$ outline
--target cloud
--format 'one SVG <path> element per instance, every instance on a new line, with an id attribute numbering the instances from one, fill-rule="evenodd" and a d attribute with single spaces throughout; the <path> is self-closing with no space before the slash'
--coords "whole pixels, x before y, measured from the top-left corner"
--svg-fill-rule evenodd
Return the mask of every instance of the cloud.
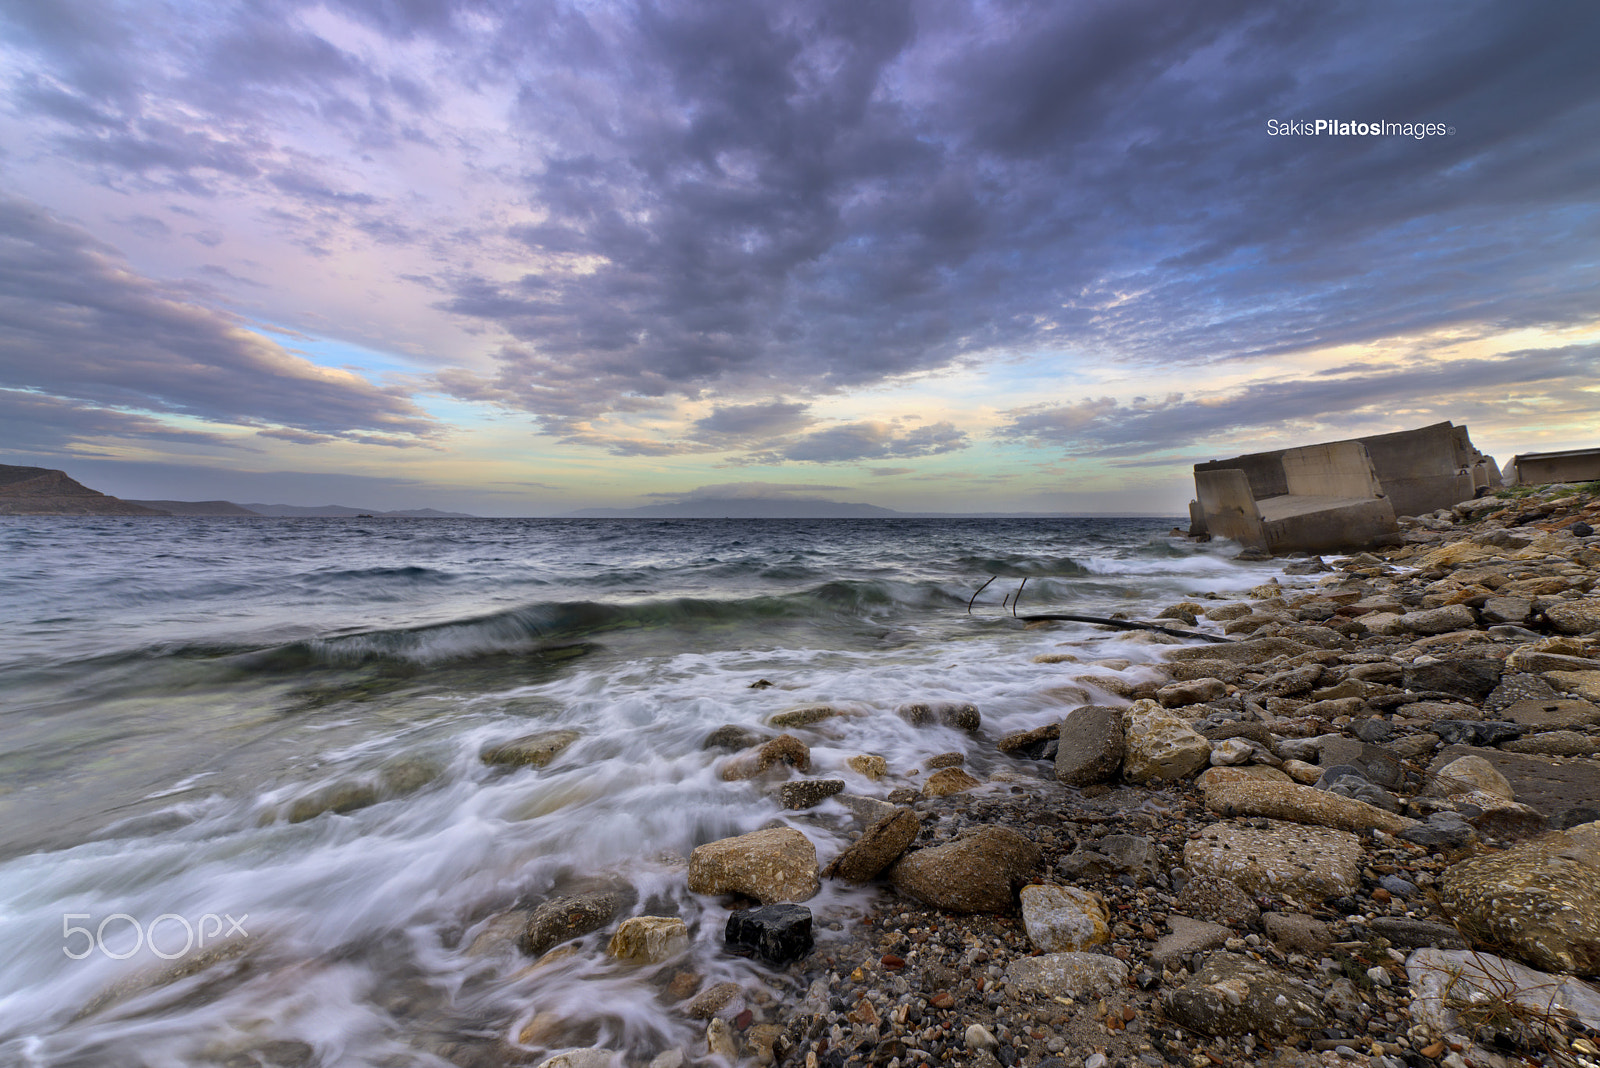
<path id="1" fill-rule="evenodd" d="M 93 451 L 83 443 L 116 440 L 124 443 L 151 441 L 180 446 L 204 446 L 240 449 L 248 448 L 223 436 L 207 432 L 179 429 L 143 415 L 77 403 L 67 399 L 28 391 L 0 387 L 0 449 L 13 453 L 82 454 Z"/>
<path id="2" fill-rule="evenodd" d="M 679 503 L 701 500 L 750 499 L 778 499 L 824 492 L 847 491 L 849 486 L 815 483 L 778 483 L 763 481 L 745 481 L 706 485 L 685 491 L 664 491 L 647 493 L 643 496 Z"/>
<path id="3" fill-rule="evenodd" d="M 947 421 L 902 431 L 892 424 L 878 421 L 863 421 L 830 427 L 794 438 L 755 458 L 756 462 L 783 460 L 816 463 L 831 463 L 863 460 L 928 456 L 955 451 L 968 447 L 968 435 Z"/>
<path id="4" fill-rule="evenodd" d="M 767 403 L 715 406 L 710 415 L 695 421 L 694 428 L 700 435 L 711 440 L 726 439 L 763 439 L 781 436 L 801 429 L 815 421 L 808 414 L 809 404 L 775 401 Z"/>
<path id="5" fill-rule="evenodd" d="M 1160 398 L 1137 398 L 1125 404 L 1107 396 L 1066 404 L 1043 404 L 1010 411 L 996 436 L 1083 455 L 1132 456 L 1191 445 L 1246 431 L 1295 429 L 1300 432 L 1319 425 L 1338 425 L 1350 436 L 1362 423 L 1389 429 L 1398 408 L 1413 414 L 1413 424 L 1436 419 L 1504 421 L 1524 412 L 1547 423 L 1600 415 L 1600 394 L 1589 388 L 1600 378 L 1600 345 L 1510 352 L 1496 357 L 1427 361 L 1333 378 L 1320 375 L 1250 383 L 1225 395 L 1191 397 L 1176 393 Z"/>
<path id="6" fill-rule="evenodd" d="M 228 317 L 179 296 L 136 274 L 113 251 L 79 228 L 59 220 L 35 206 L 13 198 L 0 198 L 0 384 L 58 397 L 75 405 L 194 417 L 213 422 L 255 426 L 280 436 L 288 431 L 331 438 L 417 444 L 438 434 L 440 428 L 399 390 L 378 387 L 349 372 L 325 369 L 295 356 Z"/>

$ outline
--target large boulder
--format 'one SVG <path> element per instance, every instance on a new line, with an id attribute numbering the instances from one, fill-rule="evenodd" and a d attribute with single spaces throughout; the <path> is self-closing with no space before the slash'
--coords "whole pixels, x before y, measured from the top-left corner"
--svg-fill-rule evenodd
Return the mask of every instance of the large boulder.
<path id="1" fill-rule="evenodd" d="M 824 876 L 859 883 L 872 879 L 900 858 L 915 840 L 920 830 L 920 822 L 914 811 L 908 808 L 898 808 L 892 813 L 876 821 L 853 843 L 833 860 L 823 872 Z"/>
<path id="2" fill-rule="evenodd" d="M 1123 758 L 1123 776 L 1128 782 L 1137 784 L 1158 780 L 1169 780 L 1186 778 L 1208 765 L 1212 744 L 1181 719 L 1165 711 L 1156 702 L 1146 699 L 1134 703 L 1124 713 L 1125 752 Z"/>
<path id="3" fill-rule="evenodd" d="M 977 732 L 981 725 L 981 714 L 975 705 L 965 702 L 931 701 L 906 703 L 897 708 L 897 714 L 914 726 L 940 725 L 971 733 Z"/>
<path id="4" fill-rule="evenodd" d="M 1110 940 L 1110 914 L 1105 902 L 1098 894 L 1071 886 L 1027 885 L 1019 893 L 1024 928 L 1036 948 L 1047 953 L 1083 950 Z"/>
<path id="5" fill-rule="evenodd" d="M 1166 992 L 1164 1006 L 1174 1020 L 1200 1033 L 1211 1035 L 1252 1034 L 1281 1037 L 1321 1026 L 1326 1016 L 1319 996 L 1308 987 L 1266 965 L 1237 954 L 1223 952 L 1215 954 L 1181 985 Z"/>
<path id="6" fill-rule="evenodd" d="M 1072 711 L 1059 727 L 1055 772 L 1057 780 L 1069 786 L 1086 786 L 1105 782 L 1114 778 L 1121 768 L 1125 751 L 1125 739 L 1120 710 L 1101 705 L 1086 705 Z"/>
<path id="7" fill-rule="evenodd" d="M 1475 1031 L 1486 1025 L 1490 1032 L 1519 1017 L 1531 1021 L 1551 1021 L 1570 1016 L 1591 1030 L 1600 1030 L 1600 991 L 1570 976 L 1552 975 L 1488 953 L 1458 949 L 1419 948 L 1405 960 L 1412 999 L 1411 1017 L 1437 1034 L 1451 1033 L 1464 1026 Z"/>
<path id="8" fill-rule="evenodd" d="M 694 849 L 690 858 L 687 884 L 691 892 L 707 894 L 739 893 L 762 902 L 803 901 L 815 896 L 820 889 L 815 848 L 803 834 L 791 828 L 772 828 L 705 844 Z"/>
<path id="9" fill-rule="evenodd" d="M 524 736 L 485 749 L 479 754 L 483 762 L 492 765 L 545 767 L 558 755 L 581 737 L 579 732 L 571 730 L 548 730 Z"/>
<path id="10" fill-rule="evenodd" d="M 1039 865 L 1043 857 L 1038 846 L 1016 831 L 990 824 L 970 829 L 954 842 L 913 852 L 903 857 L 890 871 L 891 882 L 900 891 L 933 907 L 954 913 L 997 912 L 1007 910 L 1013 901 L 1013 887 L 1026 879 Z"/>
<path id="11" fill-rule="evenodd" d="M 1566 601 L 1551 605 L 1544 610 L 1544 616 L 1553 628 L 1564 634 L 1590 634 L 1600 632 L 1600 598 L 1590 598 Z"/>
<path id="12" fill-rule="evenodd" d="M 1443 797 L 1475 791 L 1485 792 L 1508 801 L 1515 800 L 1515 792 L 1507 779 L 1487 760 L 1475 754 L 1458 758 L 1438 770 L 1434 775 L 1424 791 L 1424 796 Z"/>
<path id="13" fill-rule="evenodd" d="M 1226 824 L 1212 824 L 1184 846 L 1184 868 L 1192 875 L 1226 879 L 1245 892 L 1256 895 L 1277 894 L 1308 907 L 1319 905 L 1326 897 L 1347 895 L 1359 891 L 1362 850 L 1359 839 L 1350 832 L 1272 820 L 1265 829 Z"/>
<path id="14" fill-rule="evenodd" d="M 1504 948 L 1506 952 L 1540 969 L 1590 975 L 1600 973 L 1600 822 L 1592 822 L 1523 843 L 1503 852 L 1477 856 L 1448 868 L 1440 879 L 1441 901 L 1463 935 Z"/>

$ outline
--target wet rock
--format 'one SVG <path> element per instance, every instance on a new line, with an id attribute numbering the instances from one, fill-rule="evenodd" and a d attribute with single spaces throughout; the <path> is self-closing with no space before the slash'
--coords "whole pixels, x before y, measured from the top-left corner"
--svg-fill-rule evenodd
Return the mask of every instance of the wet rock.
<path id="1" fill-rule="evenodd" d="M 764 903 L 808 900 L 820 890 L 815 848 L 803 834 L 790 828 L 771 828 L 702 845 L 693 850 L 689 861 L 688 886 L 691 892 L 706 894 L 740 893 Z"/>
<path id="2" fill-rule="evenodd" d="M 676 917 L 640 916 L 623 920 L 610 940 L 606 951 L 608 956 L 631 963 L 652 964 L 661 962 L 684 951 L 690 945 L 686 922 Z"/>
<path id="3" fill-rule="evenodd" d="M 1163 707 L 1173 708 L 1214 701 L 1226 695 L 1228 686 L 1218 678 L 1201 678 L 1187 681 L 1173 682 L 1157 690 L 1156 698 Z"/>
<path id="4" fill-rule="evenodd" d="M 1590 823 L 1515 846 L 1504 852 L 1478 856 L 1448 868 L 1439 881 L 1443 905 L 1461 932 L 1471 938 L 1499 946 L 1525 962 L 1547 970 L 1589 974 L 1600 972 L 1600 823 Z"/>
<path id="5" fill-rule="evenodd" d="M 1298 952 L 1314 956 L 1323 954 L 1334 941 L 1330 925 L 1305 914 L 1272 912 L 1264 914 L 1263 921 L 1267 937 L 1281 949 L 1287 952 Z"/>
<path id="6" fill-rule="evenodd" d="M 850 757 L 847 761 L 847 766 L 852 770 L 874 781 L 878 781 L 884 778 L 888 772 L 888 766 L 884 757 L 874 754 L 861 754 Z"/>
<path id="7" fill-rule="evenodd" d="M 780 785 L 779 792 L 780 800 L 784 807 L 793 810 L 809 809 L 830 797 L 843 791 L 845 784 L 843 780 L 831 779 L 812 779 L 787 782 Z"/>
<path id="8" fill-rule="evenodd" d="M 1198 920 L 1174 913 L 1168 916 L 1170 933 L 1158 939 L 1151 953 L 1152 963 L 1159 968 L 1167 968 L 1188 960 L 1193 954 L 1221 948 L 1229 938 L 1234 937 L 1234 930 L 1221 924 Z"/>
<path id="9" fill-rule="evenodd" d="M 736 724 L 724 724 L 708 734 L 701 744 L 701 750 L 718 749 L 737 752 L 761 743 L 765 737 L 762 733 Z"/>
<path id="10" fill-rule="evenodd" d="M 1247 764 L 1255 757 L 1256 747 L 1246 740 L 1238 738 L 1230 738 L 1214 744 L 1208 761 L 1215 767 L 1229 767 Z"/>
<path id="11" fill-rule="evenodd" d="M 1069 786 L 1087 786 L 1109 781 L 1120 772 L 1125 753 L 1125 739 L 1120 711 L 1103 705 L 1086 705 L 1072 711 L 1059 726 L 1059 741 L 1056 755 L 1055 774 L 1058 781 Z"/>
<path id="12" fill-rule="evenodd" d="M 1201 873 L 1190 879 L 1176 897 L 1174 908 L 1196 919 L 1211 921 L 1234 928 L 1244 928 L 1252 925 L 1260 919 L 1261 913 L 1253 898 L 1227 877 L 1221 877 Z"/>
<path id="13" fill-rule="evenodd" d="M 849 811 L 859 825 L 868 826 L 886 817 L 894 814 L 900 806 L 886 800 L 847 793 L 835 794 L 835 800 Z"/>
<path id="14" fill-rule="evenodd" d="M 1041 759 L 1047 743 L 1057 739 L 1062 725 L 1058 722 L 1031 729 L 1006 735 L 996 743 L 997 749 L 1010 755 L 1024 756 L 1034 759 Z"/>
<path id="15" fill-rule="evenodd" d="M 1005 911 L 1012 904 L 1013 886 L 1025 880 L 1040 864 L 1042 856 L 1038 846 L 1012 829 L 984 824 L 968 830 L 953 843 L 918 850 L 901 858 L 890 871 L 890 879 L 896 889 L 933 907 L 957 913 Z"/>
<path id="16" fill-rule="evenodd" d="M 1475 790 L 1482 791 L 1507 800 L 1515 800 L 1515 793 L 1509 781 L 1484 758 L 1477 756 L 1463 756 L 1439 769 L 1432 777 L 1423 792 L 1424 796 L 1443 797 Z"/>
<path id="17" fill-rule="evenodd" d="M 571 730 L 550 730 L 523 736 L 510 741 L 486 748 L 480 754 L 480 760 L 489 765 L 545 767 L 558 755 L 581 737 L 579 732 Z"/>
<path id="18" fill-rule="evenodd" d="M 756 755 L 756 769 L 761 772 L 781 761 L 801 771 L 807 771 L 810 766 L 810 757 L 809 748 L 797 738 L 784 734 L 761 745 Z"/>
<path id="19" fill-rule="evenodd" d="M 1253 664 L 1262 663 L 1279 656 L 1293 656 L 1310 651 L 1310 647 L 1302 643 L 1282 638 L 1268 637 L 1256 639 L 1248 639 L 1224 645 L 1209 644 L 1202 646 L 1174 648 L 1166 654 L 1168 659 L 1174 661 L 1185 661 L 1197 659 L 1219 659 L 1242 664 Z"/>
<path id="20" fill-rule="evenodd" d="M 1522 625 L 1528 622 L 1533 612 L 1533 601 L 1527 597 L 1488 597 L 1480 610 L 1480 614 L 1484 622 L 1491 625 L 1502 624 Z"/>
<path id="21" fill-rule="evenodd" d="M 1110 940 L 1110 914 L 1104 900 L 1097 894 L 1074 887 L 1043 885 L 1030 885 L 1022 888 L 1020 895 L 1023 924 L 1030 940 L 1037 949 L 1049 953 L 1083 950 Z"/>
<path id="22" fill-rule="evenodd" d="M 620 1063 L 620 1055 L 614 1051 L 597 1048 L 590 1048 L 564 1051 L 541 1062 L 536 1068 L 611 1068 Z"/>
<path id="23" fill-rule="evenodd" d="M 1038 995 L 1049 998 L 1090 999 L 1106 996 L 1119 990 L 1126 984 L 1129 973 L 1127 964 L 1112 957 L 1087 952 L 1060 952 L 1014 960 L 1006 967 L 1005 980 L 1008 988 L 1016 993 Z"/>
<path id="24" fill-rule="evenodd" d="M 806 705 L 783 710 L 769 715 L 766 719 L 766 724 L 781 730 L 807 726 L 846 714 L 845 710 L 829 705 Z"/>
<path id="25" fill-rule="evenodd" d="M 1265 965 L 1233 953 L 1217 953 L 1181 986 L 1167 992 L 1163 1000 L 1168 1013 L 1178 1022 L 1198 1032 L 1211 1035 L 1258 1034 L 1281 1037 L 1321 1025 L 1325 1017 L 1319 997 L 1310 989 Z"/>
<path id="26" fill-rule="evenodd" d="M 1403 667 L 1403 686 L 1410 690 L 1445 692 L 1476 701 L 1486 697 L 1499 683 L 1503 669 L 1502 662 L 1489 659 L 1427 662 L 1408 664 Z"/>
<path id="27" fill-rule="evenodd" d="M 860 838 L 834 859 L 822 873 L 827 878 L 841 878 L 851 882 L 865 882 L 875 877 L 900 858 L 915 840 L 920 829 L 920 821 L 911 809 L 896 809 L 890 814 L 878 820 L 863 833 Z"/>
<path id="28" fill-rule="evenodd" d="M 1360 888 L 1361 844 L 1354 834 L 1344 831 L 1272 820 L 1265 829 L 1216 823 L 1185 844 L 1184 867 L 1194 875 L 1207 875 L 1232 882 L 1249 894 L 1277 894 L 1306 906 L 1320 904 L 1324 898 L 1351 894 Z"/>
<path id="29" fill-rule="evenodd" d="M 536 908 L 529 917 L 519 939 L 519 947 L 524 954 L 535 957 L 540 956 L 559 943 L 580 937 L 607 925 L 621 911 L 632 903 L 633 895 L 629 892 L 608 890 L 559 897 L 545 902 Z"/>
<path id="30" fill-rule="evenodd" d="M 981 727 L 981 714 L 975 705 L 964 702 L 910 702 L 897 708 L 897 714 L 914 726 L 939 725 L 975 734 Z"/>
<path id="31" fill-rule="evenodd" d="M 1288 697 L 1309 693 L 1326 672 L 1324 666 L 1318 663 L 1312 663 L 1269 675 L 1253 688 L 1252 695 Z"/>
<path id="32" fill-rule="evenodd" d="M 1292 783 L 1272 782 L 1238 782 L 1218 785 L 1206 792 L 1206 805 L 1213 811 L 1226 816 L 1259 816 L 1349 830 L 1379 829 L 1394 835 L 1410 826 L 1413 821 L 1364 802 Z"/>
<path id="33" fill-rule="evenodd" d="M 1396 755 L 1381 746 L 1350 738 L 1333 737 L 1319 740 L 1317 748 L 1320 765 L 1325 768 L 1337 765 L 1352 765 L 1360 768 L 1369 780 L 1378 785 L 1392 790 L 1400 786 L 1404 779 L 1403 769 Z"/>
<path id="34" fill-rule="evenodd" d="M 1468 949 L 1468 944 L 1454 928 L 1444 923 L 1393 916 L 1375 916 L 1367 924 L 1375 936 L 1388 939 L 1394 946 L 1403 949 L 1430 947 L 1449 950 Z"/>
<path id="35" fill-rule="evenodd" d="M 1600 632 L 1600 598 L 1586 598 L 1575 600 L 1563 601 L 1545 608 L 1544 617 L 1552 627 L 1563 634 L 1584 635 Z"/>
<path id="36" fill-rule="evenodd" d="M 1491 954 L 1460 949 L 1446 950 L 1428 948 L 1415 951 L 1407 958 L 1406 967 L 1412 995 L 1412 1017 L 1439 1034 L 1483 1029 L 1491 1032 L 1515 1020 L 1518 1015 L 1527 1020 L 1570 1018 L 1591 1029 L 1600 1029 L 1600 991 L 1570 976 L 1548 974 Z M 1508 1005 L 1521 1006 L 1522 1014 L 1504 1011 Z"/>
<path id="37" fill-rule="evenodd" d="M 1509 752 L 1553 756 L 1589 756 L 1600 752 L 1600 738 L 1568 730 L 1560 730 L 1533 734 L 1501 743 L 1501 748 Z"/>
<path id="38" fill-rule="evenodd" d="M 738 1043 L 736 1035 L 728 1022 L 720 1018 L 713 1018 L 708 1023 L 705 1035 L 708 1055 L 720 1057 L 730 1063 L 735 1063 L 738 1059 Z"/>
<path id="39" fill-rule="evenodd" d="M 1126 746 L 1123 758 L 1123 776 L 1128 782 L 1135 783 L 1186 778 L 1207 765 L 1211 751 L 1211 743 L 1192 729 L 1186 722 L 1164 711 L 1154 701 L 1140 700 L 1125 711 L 1123 719 Z"/>
<path id="40" fill-rule="evenodd" d="M 1476 840 L 1476 832 L 1470 823 L 1457 812 L 1437 812 L 1430 815 L 1426 822 L 1415 825 L 1400 833 L 1400 838 L 1431 849 L 1453 850 L 1463 848 Z"/>
<path id="41" fill-rule="evenodd" d="M 981 781 L 957 767 L 946 767 L 931 775 L 924 783 L 922 792 L 924 797 L 939 797 L 972 789 L 981 785 Z"/>
<path id="42" fill-rule="evenodd" d="M 962 752 L 952 751 L 932 756 L 923 761 L 923 768 L 927 770 L 937 770 L 954 767 L 962 767 L 965 762 L 965 756 Z"/>
<path id="43" fill-rule="evenodd" d="M 803 906 L 792 904 L 778 904 L 730 913 L 725 929 L 725 943 L 732 948 L 746 951 L 774 965 L 781 965 L 804 956 L 813 946 L 811 910 Z"/>
<path id="44" fill-rule="evenodd" d="M 743 1010 L 745 999 L 741 987 L 733 982 L 722 982 L 708 988 L 697 995 L 685 1010 L 691 1019 L 709 1019 L 716 1016 L 732 1016 Z"/>
<path id="45" fill-rule="evenodd" d="M 298 797 L 289 804 L 286 815 L 289 823 L 297 823 L 307 821 L 325 813 L 343 814 L 374 805 L 382 799 L 377 788 L 373 783 L 358 781 L 348 781 L 337 783 Z"/>

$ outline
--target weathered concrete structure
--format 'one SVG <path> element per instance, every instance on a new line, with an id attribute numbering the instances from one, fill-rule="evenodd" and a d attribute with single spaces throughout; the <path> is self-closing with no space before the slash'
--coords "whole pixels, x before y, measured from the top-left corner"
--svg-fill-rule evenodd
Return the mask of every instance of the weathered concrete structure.
<path id="1" fill-rule="evenodd" d="M 1581 483 L 1600 480 L 1600 448 L 1556 452 L 1519 454 L 1507 462 L 1503 480 L 1510 485 L 1538 485 L 1559 482 Z"/>
<path id="2" fill-rule="evenodd" d="M 1396 516 L 1423 514 L 1473 498 L 1479 490 L 1502 484 L 1494 461 L 1473 448 L 1466 428 L 1446 422 L 1408 431 L 1243 456 L 1194 465 L 1198 501 L 1191 504 L 1191 532 L 1231 538 L 1268 552 L 1332 551 L 1366 546 L 1397 531 Z"/>

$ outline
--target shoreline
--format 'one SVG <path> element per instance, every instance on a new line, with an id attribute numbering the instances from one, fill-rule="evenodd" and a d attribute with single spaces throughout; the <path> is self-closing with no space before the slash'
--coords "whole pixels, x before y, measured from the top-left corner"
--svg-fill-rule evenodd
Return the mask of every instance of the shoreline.
<path id="1" fill-rule="evenodd" d="M 1198 601 L 1167 608 L 1162 620 L 1218 622 L 1246 646 L 1175 646 L 1160 681 L 1126 682 L 1117 664 L 1061 664 L 1093 673 L 1121 708 L 1124 762 L 1095 781 L 1065 786 L 1040 731 L 999 741 L 1036 756 L 1037 776 L 1008 773 L 940 797 L 904 797 L 919 824 L 911 852 L 937 868 L 942 854 L 982 852 L 985 826 L 1020 832 L 1038 851 L 1019 866 L 994 857 L 959 875 L 1008 883 L 1006 908 L 962 913 L 960 895 L 902 862 L 875 880 L 884 890 L 860 919 L 816 918 L 816 949 L 772 974 L 768 990 L 698 990 L 683 1002 L 691 1017 L 709 1020 L 706 1039 L 681 1055 L 811 1068 L 929 1064 L 1056 1068 L 1168 1064 L 1196 1068 L 1236 1061 L 1292 1066 L 1507 1068 L 1522 1061 L 1593 1065 L 1600 1011 L 1541 1034 L 1526 1011 L 1502 1019 L 1450 1018 L 1451 1000 L 1412 1003 L 1453 953 L 1470 946 L 1535 966 L 1571 961 L 1600 973 L 1600 915 L 1584 914 L 1566 959 L 1508 921 L 1531 908 L 1527 893 L 1496 892 L 1494 864 L 1536 858 L 1550 831 L 1578 825 L 1591 883 L 1583 907 L 1600 905 L 1600 676 L 1600 538 L 1569 533 L 1574 522 L 1600 526 L 1600 486 L 1480 499 L 1406 524 L 1403 546 L 1344 557 L 1335 571 L 1308 559 L 1286 568 L 1306 580 L 1256 587 L 1247 602 Z M 1123 777 L 1141 746 L 1166 770 L 1138 785 Z M 1066 905 L 1040 890 L 1014 892 L 1026 885 L 1084 890 Z M 1227 848 L 1258 849 L 1257 864 L 1228 867 Z M 1441 785 L 1439 770 L 1464 756 L 1478 757 L 1451 772 L 1474 777 Z M 1268 855 L 1288 842 L 1316 846 L 1288 861 Z M 1076 737 L 1072 718 L 1062 727 L 1075 752 L 1105 740 Z M 1299 1007 L 1286 1017 L 1271 1004 L 1290 999 Z"/>

